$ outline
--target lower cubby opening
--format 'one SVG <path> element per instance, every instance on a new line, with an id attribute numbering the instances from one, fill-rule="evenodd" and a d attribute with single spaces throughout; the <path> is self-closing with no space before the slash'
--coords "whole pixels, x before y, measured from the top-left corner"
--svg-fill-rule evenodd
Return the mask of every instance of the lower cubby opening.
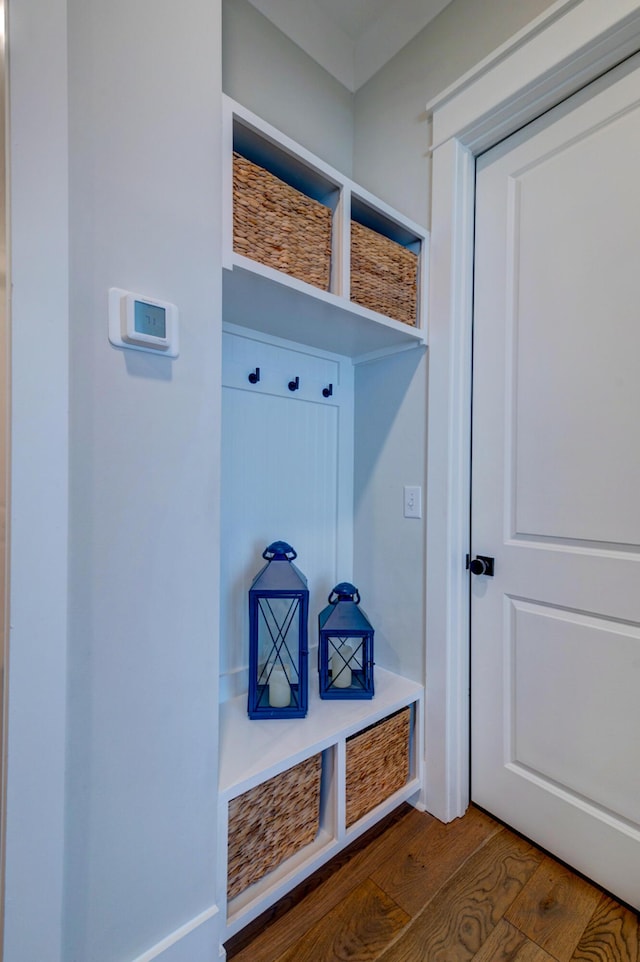
<path id="1" fill-rule="evenodd" d="M 228 843 L 225 877 L 220 883 L 227 895 L 227 937 L 233 935 L 405 800 L 418 801 L 421 783 L 422 686 L 380 669 L 377 674 L 376 696 L 372 701 L 328 702 L 312 696 L 307 719 L 248 720 L 244 699 L 235 699 L 223 706 L 221 717 L 222 745 L 221 826 Z"/>

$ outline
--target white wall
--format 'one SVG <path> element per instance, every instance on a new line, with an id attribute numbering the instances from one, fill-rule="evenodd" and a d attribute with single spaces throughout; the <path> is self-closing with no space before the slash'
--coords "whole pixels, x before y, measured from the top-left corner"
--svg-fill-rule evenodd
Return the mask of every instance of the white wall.
<path id="1" fill-rule="evenodd" d="M 282 131 L 346 175 L 351 176 L 353 160 L 353 95 L 256 10 L 247 0 L 223 0 L 223 88 L 225 93 Z"/>
<path id="2" fill-rule="evenodd" d="M 11 570 L 8 746 L 8 783 L 6 805 L 6 882 L 3 962 L 60 962 L 63 852 L 67 593 L 67 391 L 68 379 L 67 114 L 66 0 L 24 0 L 10 6 L 10 182 L 12 279 L 11 406 Z"/>
<path id="3" fill-rule="evenodd" d="M 214 911 L 216 850 L 219 425 L 220 401 L 220 8 L 217 0 L 187 0 L 178 7 L 155 0 L 69 0 L 70 208 L 70 440 L 69 697 L 64 962 L 129 962 L 201 914 Z M 113 348 L 107 338 L 107 291 L 111 284 L 175 302 L 181 311 L 180 356 L 175 360 Z M 205 928 L 169 950 L 172 961 L 207 962 L 217 954 L 215 923 L 204 921 Z"/>
<path id="4" fill-rule="evenodd" d="M 419 357 L 405 356 L 364 367 L 357 377 L 356 437 L 367 436 L 368 455 L 365 468 L 356 461 L 356 485 L 355 576 L 365 597 L 393 597 L 402 650 L 393 650 L 392 626 L 370 603 L 372 620 L 381 626 L 376 635 L 377 660 L 417 678 L 424 678 L 426 552 L 424 521 L 402 519 L 402 488 L 408 482 L 423 485 L 423 512 L 426 501 L 428 477 L 426 452 L 428 353 Z M 552 0 L 455 0 L 355 95 L 354 179 L 426 228 L 430 222 L 430 165 L 428 156 L 431 134 L 425 111 L 427 101 L 547 7 Z M 399 555 L 411 558 L 409 567 L 399 562 Z M 391 410 L 395 413 L 390 431 Z"/>
<path id="5" fill-rule="evenodd" d="M 424 682 L 425 607 L 424 602 L 425 567 L 424 506 L 422 519 L 405 519 L 403 515 L 403 488 L 405 484 L 418 484 L 424 488 L 426 461 L 426 428 L 424 416 L 427 368 L 424 349 L 416 349 L 356 367 L 355 377 L 355 529 L 354 578 L 362 596 L 362 605 L 375 628 L 375 663 L 419 682 Z"/>
<path id="6" fill-rule="evenodd" d="M 427 151 L 431 142 L 431 131 L 425 110 L 427 102 L 552 4 L 553 0 L 454 0 L 355 95 L 354 178 L 383 199 L 424 226 L 430 224 L 430 165 Z"/>

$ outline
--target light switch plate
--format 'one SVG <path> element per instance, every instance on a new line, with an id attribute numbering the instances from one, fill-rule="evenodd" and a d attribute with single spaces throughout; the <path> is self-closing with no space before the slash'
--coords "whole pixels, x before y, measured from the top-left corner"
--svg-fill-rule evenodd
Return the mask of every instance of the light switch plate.
<path id="1" fill-rule="evenodd" d="M 409 518 L 418 519 L 422 518 L 422 490 L 421 486 L 415 485 L 404 485 L 404 517 Z"/>

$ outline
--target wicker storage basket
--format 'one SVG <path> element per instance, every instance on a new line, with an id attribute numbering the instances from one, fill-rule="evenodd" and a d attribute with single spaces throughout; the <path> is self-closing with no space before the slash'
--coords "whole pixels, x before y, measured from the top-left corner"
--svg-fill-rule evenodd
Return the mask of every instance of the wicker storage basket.
<path id="1" fill-rule="evenodd" d="M 410 708 L 407 707 L 347 740 L 346 747 L 346 826 L 350 826 L 406 784 L 409 773 L 409 744 Z"/>
<path id="2" fill-rule="evenodd" d="M 415 327 L 417 312 L 417 280 L 418 256 L 400 244 L 352 220 L 351 225 L 351 301 Z"/>
<path id="3" fill-rule="evenodd" d="M 234 152 L 233 157 L 233 247 L 235 252 L 328 291 L 330 283 L 332 211 L 327 207 L 290 186 L 266 170 Z"/>
<path id="4" fill-rule="evenodd" d="M 230 801 L 229 806 L 228 851 L 228 898 L 232 899 L 296 852 L 314 840 L 319 828 L 321 769 L 321 754 L 317 754 Z"/>

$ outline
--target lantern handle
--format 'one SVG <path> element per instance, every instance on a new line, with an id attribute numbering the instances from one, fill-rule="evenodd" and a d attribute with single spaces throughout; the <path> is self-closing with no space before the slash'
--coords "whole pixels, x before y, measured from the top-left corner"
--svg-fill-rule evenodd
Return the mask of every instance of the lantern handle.
<path id="1" fill-rule="evenodd" d="M 270 561 L 276 559 L 284 559 L 291 561 L 297 558 L 297 553 L 294 548 L 284 541 L 278 541 L 269 545 L 264 551 L 262 555 L 263 559 Z"/>
<path id="2" fill-rule="evenodd" d="M 350 583 L 344 582 L 335 586 L 332 590 L 328 598 L 329 604 L 334 605 L 340 600 L 353 600 L 357 606 L 360 602 L 360 594 L 357 588 Z"/>

